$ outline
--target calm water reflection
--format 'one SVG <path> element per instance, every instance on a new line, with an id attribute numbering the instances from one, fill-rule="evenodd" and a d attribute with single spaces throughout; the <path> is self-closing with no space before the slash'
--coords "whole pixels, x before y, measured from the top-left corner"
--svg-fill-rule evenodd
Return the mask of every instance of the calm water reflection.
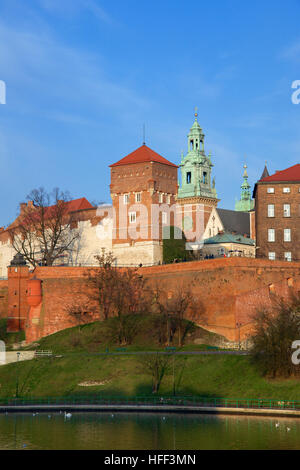
<path id="1" fill-rule="evenodd" d="M 113 413 L 73 413 L 71 419 L 65 419 L 64 414 L 54 413 L 41 413 L 34 416 L 30 414 L 0 414 L 0 449 L 105 449 L 109 450 L 126 449 L 166 450 L 229 449 L 300 449 L 300 419 L 276 418 L 266 418 L 184 414 Z"/>

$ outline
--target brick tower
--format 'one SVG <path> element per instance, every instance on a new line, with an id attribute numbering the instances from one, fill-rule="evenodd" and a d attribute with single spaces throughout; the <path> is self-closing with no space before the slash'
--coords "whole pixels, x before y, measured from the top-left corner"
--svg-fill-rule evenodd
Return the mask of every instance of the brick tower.
<path id="1" fill-rule="evenodd" d="M 177 166 L 155 152 L 144 144 L 142 146 L 119 161 L 111 165 L 111 182 L 110 189 L 114 213 L 114 224 L 112 245 L 114 254 L 116 256 L 118 265 L 151 265 L 162 262 L 162 226 L 173 224 L 171 206 L 175 205 L 177 190 Z"/>
<path id="2" fill-rule="evenodd" d="M 24 330 L 28 312 L 27 295 L 27 284 L 29 276 L 29 267 L 21 254 L 16 254 L 8 268 L 8 313 L 7 332 L 15 332 Z"/>

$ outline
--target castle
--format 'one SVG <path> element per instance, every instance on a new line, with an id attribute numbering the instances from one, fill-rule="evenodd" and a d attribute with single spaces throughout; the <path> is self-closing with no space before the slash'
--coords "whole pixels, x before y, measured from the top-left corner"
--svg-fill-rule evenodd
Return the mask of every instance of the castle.
<path id="1" fill-rule="evenodd" d="M 204 142 L 205 136 L 198 122 L 198 114 L 195 112 L 195 119 L 188 135 L 188 147 L 186 155 L 182 154 L 179 166 L 169 161 L 148 147 L 145 143 L 136 150 L 110 166 L 111 173 L 110 191 L 112 203 L 95 208 L 84 198 L 67 202 L 67 212 L 75 221 L 71 227 L 79 233 L 72 250 L 55 261 L 55 265 L 74 266 L 96 266 L 95 256 L 104 250 L 113 252 L 118 266 L 151 266 L 163 263 L 163 239 L 168 236 L 167 228 L 174 225 L 180 228 L 184 234 L 187 242 L 185 249 L 206 255 L 211 253 L 215 256 L 236 252 L 244 256 L 255 257 L 254 240 L 255 236 L 253 218 L 251 214 L 253 203 L 245 169 L 241 198 L 234 211 L 216 208 L 219 201 L 212 172 L 213 166 L 211 154 L 206 155 Z M 0 227 L 0 277 L 7 277 L 7 269 L 16 252 L 11 242 L 10 232 L 12 227 L 18 227 L 18 222 L 33 202 L 21 203 L 19 217 L 6 229 Z M 178 182 L 178 168 L 181 176 Z"/>
<path id="2" fill-rule="evenodd" d="M 205 329 L 223 335 L 229 342 L 247 338 L 252 328 L 252 316 L 258 306 L 271 306 L 276 294 L 287 299 L 292 292 L 300 290 L 300 264 L 294 261 L 299 259 L 298 223 L 300 164 L 270 177 L 266 168 L 254 189 L 255 210 L 245 166 L 240 200 L 236 202 L 235 211 L 219 208 L 211 155 L 205 153 L 204 136 L 196 115 L 188 136 L 188 149 L 186 155 L 182 155 L 179 166 L 167 160 L 144 144 L 136 150 L 110 166 L 111 172 L 110 189 L 112 204 L 95 207 L 83 197 L 66 203 L 66 215 L 72 219 L 71 229 L 79 233 L 70 252 L 64 253 L 50 266 L 39 264 L 33 268 L 13 247 L 10 236 L 10 227 L 17 227 L 27 210 L 34 208 L 32 201 L 21 204 L 19 217 L 6 229 L 0 229 L 0 311 L 0 316 L 8 318 L 8 331 L 25 330 L 26 341 L 31 342 L 65 328 L 74 326 L 64 307 L 72 299 L 83 300 L 89 289 L 86 276 L 98 264 L 95 257 L 104 250 L 113 252 L 117 266 L 138 266 L 140 274 L 150 283 L 159 283 L 171 297 L 178 286 L 178 282 L 193 286 L 193 293 L 198 299 L 206 318 Z M 202 260 L 181 263 L 163 264 L 163 245 L 171 225 L 181 229 L 185 236 L 186 249 L 202 255 Z M 255 246 L 255 238 L 259 240 L 259 246 Z M 272 239 L 269 234 L 277 234 Z"/>

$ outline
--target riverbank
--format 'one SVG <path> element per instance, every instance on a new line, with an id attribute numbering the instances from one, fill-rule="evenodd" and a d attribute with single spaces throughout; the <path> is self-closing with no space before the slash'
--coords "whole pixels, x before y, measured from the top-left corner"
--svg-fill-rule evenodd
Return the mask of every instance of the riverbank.
<path id="1" fill-rule="evenodd" d="M 61 404 L 63 405 L 40 405 L 22 405 L 0 406 L 0 413 L 14 413 L 61 412 L 65 413 L 76 412 L 113 412 L 156 413 L 189 413 L 227 415 L 241 415 L 264 416 L 300 418 L 300 410 L 284 409 L 239 408 L 186 406 L 170 405 L 120 405 L 116 404 L 112 405 L 95 405 L 91 404 L 87 405 Z"/>

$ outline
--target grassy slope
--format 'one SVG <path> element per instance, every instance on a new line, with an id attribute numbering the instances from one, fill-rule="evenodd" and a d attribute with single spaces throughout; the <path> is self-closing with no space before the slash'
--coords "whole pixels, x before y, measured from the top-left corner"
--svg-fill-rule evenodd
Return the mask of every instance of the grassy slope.
<path id="1" fill-rule="evenodd" d="M 101 357 L 73 354 L 60 358 L 40 359 L 19 363 L 19 387 L 21 396 L 58 396 L 96 394 L 122 396 L 151 395 L 151 378 L 145 374 L 137 356 L 113 356 Z M 185 361 L 185 367 L 181 384 L 177 389 L 177 395 L 198 395 L 214 397 L 243 398 L 274 398 L 290 400 L 300 400 L 299 380 L 269 381 L 261 377 L 246 357 L 224 356 L 209 356 L 195 357 L 188 356 Z M 17 363 L 0 367 L 0 396 L 14 396 L 15 392 L 17 371 Z M 170 371 L 163 381 L 160 394 L 165 395 L 172 394 L 173 379 Z M 89 380 L 107 381 L 104 385 L 89 387 L 80 387 L 78 383 Z M 182 367 L 183 359 L 176 358 L 175 365 L 176 382 Z"/>
<path id="2" fill-rule="evenodd" d="M 111 351 L 116 349 L 116 345 L 107 343 L 106 323 L 95 323 L 83 327 L 80 333 L 78 327 L 62 331 L 41 340 L 39 349 L 50 349 L 62 357 L 38 359 L 0 367 L 0 396 L 15 396 L 17 374 L 19 374 L 19 388 L 21 396 L 58 396 L 96 394 L 122 396 L 151 395 L 151 377 L 145 373 L 139 356 L 98 356 L 93 353 L 105 350 L 106 346 Z M 177 387 L 177 395 L 198 395 L 214 397 L 243 398 L 274 398 L 290 400 L 300 400 L 300 389 L 298 380 L 271 381 L 261 377 L 258 372 L 247 357 L 233 356 L 175 356 L 175 369 L 176 383 L 182 372 L 182 381 Z M 147 317 L 143 321 L 134 344 L 128 350 L 151 350 L 159 349 L 151 336 L 151 318 Z M 160 390 L 161 395 L 172 395 L 173 375 L 172 368 L 165 377 Z M 206 339 L 208 344 L 215 341 L 216 337 L 198 328 L 188 340 L 191 344 L 196 337 Z M 103 385 L 88 387 L 79 386 L 79 382 L 91 380 L 104 382 Z M 187 344 L 186 349 L 197 349 L 198 347 Z"/>

